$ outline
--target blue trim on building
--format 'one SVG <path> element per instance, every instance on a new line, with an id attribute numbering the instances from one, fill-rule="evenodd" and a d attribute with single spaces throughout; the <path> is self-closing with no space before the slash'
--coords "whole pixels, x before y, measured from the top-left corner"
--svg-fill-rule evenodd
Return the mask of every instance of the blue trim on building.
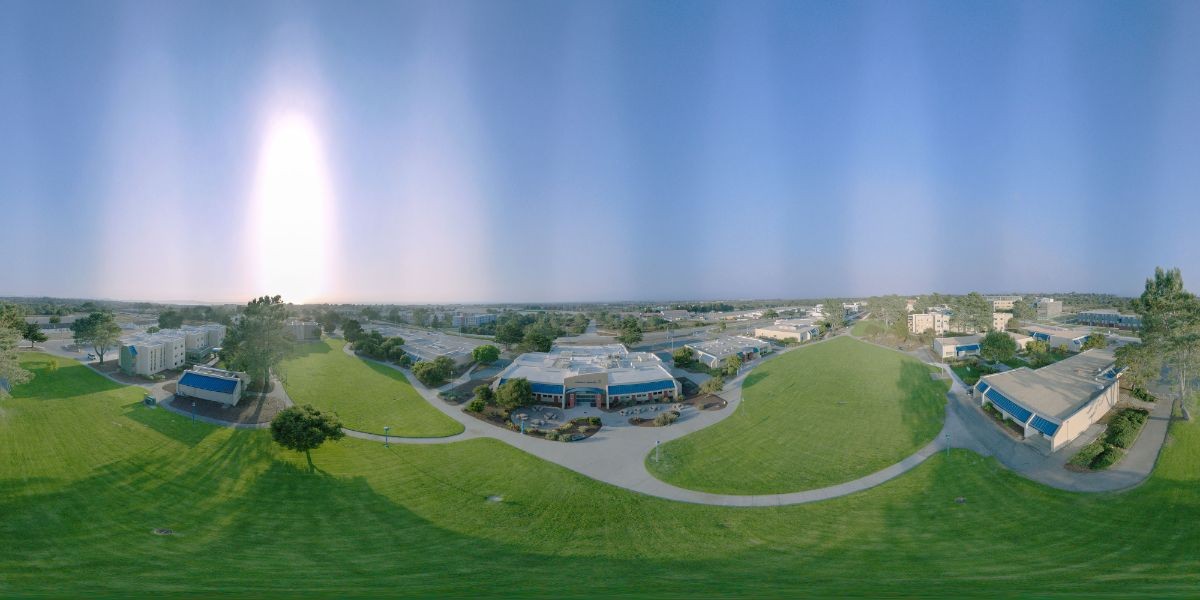
<path id="1" fill-rule="evenodd" d="M 656 381 L 632 384 L 608 385 L 609 395 L 622 395 L 636 393 L 643 393 L 666 390 L 675 390 L 675 380 L 660 380 Z"/>
<path id="2" fill-rule="evenodd" d="M 193 372 L 186 372 L 180 380 L 178 385 L 187 386 L 212 392 L 228 394 L 233 393 L 236 389 L 238 381 L 215 377 Z"/>
<path id="3" fill-rule="evenodd" d="M 1052 422 L 1039 416 L 1034 416 L 1031 425 L 1033 428 L 1045 434 L 1045 435 L 1053 437 L 1058 430 L 1060 425 Z"/>
<path id="4" fill-rule="evenodd" d="M 1006 397 L 997 390 L 993 388 L 986 392 L 985 397 L 1002 410 L 1023 423 L 1027 422 L 1033 413 L 1012 401 Z"/>
<path id="5" fill-rule="evenodd" d="M 562 395 L 564 392 L 563 386 L 559 385 L 531 382 L 531 388 L 533 393 L 545 394 Z"/>

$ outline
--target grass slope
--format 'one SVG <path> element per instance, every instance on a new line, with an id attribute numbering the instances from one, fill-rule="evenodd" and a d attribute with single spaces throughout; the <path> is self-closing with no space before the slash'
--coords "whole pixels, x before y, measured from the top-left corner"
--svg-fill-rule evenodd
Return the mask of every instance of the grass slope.
<path id="1" fill-rule="evenodd" d="M 215 428 L 139 404 L 140 392 L 112 384 L 70 361 L 29 355 L 39 377 L 0 406 L 0 597 L 207 597 L 222 593 L 239 597 L 551 596 L 561 598 L 615 595 L 662 598 L 729 597 L 1194 597 L 1200 574 L 1200 425 L 1178 423 L 1153 480 L 1127 494 L 1079 495 L 1051 490 L 1015 476 L 992 461 L 962 450 L 938 455 L 898 480 L 847 498 L 793 507 L 729 509 L 668 502 L 606 486 L 488 439 L 433 446 L 380 445 L 348 439 L 313 452 L 318 472 L 308 472 L 301 455 L 276 449 L 265 432 Z M 172 527 L 177 536 L 153 536 L 154 527 Z M 504 503 L 488 503 L 489 494 L 502 494 Z M 54 373 L 45 368 L 52 360 L 63 365 Z"/>
<path id="2" fill-rule="evenodd" d="M 647 457 L 647 468 L 658 477 L 680 487 L 718 493 L 747 494 L 779 493 L 811 489 L 856 479 L 896 463 L 932 440 L 943 424 L 946 382 L 931 380 L 929 367 L 910 357 L 847 337 L 843 337 L 788 353 L 753 370 L 743 385 L 743 401 L 736 413 L 720 423 L 663 445 L 659 463 Z"/>
<path id="3" fill-rule="evenodd" d="M 336 412 L 347 428 L 381 434 L 384 426 L 389 426 L 391 434 L 403 437 L 441 437 L 461 433 L 463 426 L 435 409 L 413 389 L 402 373 L 392 368 L 348 355 L 343 350 L 344 340 L 329 339 L 299 346 L 296 356 L 284 362 L 282 369 L 286 376 L 285 390 L 297 405 L 310 404 L 318 408 Z"/>

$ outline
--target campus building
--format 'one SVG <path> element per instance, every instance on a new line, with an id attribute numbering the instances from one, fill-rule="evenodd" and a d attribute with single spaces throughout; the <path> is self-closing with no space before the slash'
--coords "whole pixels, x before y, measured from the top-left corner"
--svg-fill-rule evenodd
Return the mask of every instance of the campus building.
<path id="1" fill-rule="evenodd" d="M 432 361 L 442 356 L 448 357 L 459 367 L 467 365 L 473 360 L 472 353 L 475 347 L 485 345 L 486 341 L 462 336 L 389 324 L 370 324 L 365 327 L 387 337 L 400 337 L 404 339 L 403 350 L 415 361 Z"/>
<path id="2" fill-rule="evenodd" d="M 757 339 L 743 336 L 726 336 L 707 341 L 685 344 L 685 347 L 689 348 L 695 352 L 696 360 L 709 367 L 715 368 L 723 365 L 725 360 L 732 356 L 736 356 L 745 361 L 752 360 L 760 355 L 767 353 L 771 350 L 771 346 L 767 343 Z"/>
<path id="3" fill-rule="evenodd" d="M 489 313 L 469 314 L 457 313 L 451 317 L 451 323 L 453 327 L 478 327 L 488 323 L 496 322 L 497 318 L 496 314 Z"/>
<path id="4" fill-rule="evenodd" d="M 681 397 L 681 387 L 656 354 L 645 352 L 631 352 L 622 344 L 596 346 L 554 346 L 549 353 L 532 352 L 520 355 L 498 375 L 492 385 L 494 390 L 510 379 L 523 378 L 530 382 L 536 402 L 553 404 L 566 408 L 582 405 L 610 408 L 614 405 L 648 402 L 666 402 Z"/>
<path id="5" fill-rule="evenodd" d="M 933 345 L 934 355 L 941 359 L 958 359 L 980 354 L 980 344 L 984 336 L 979 334 L 963 336 L 935 338 Z M 1026 343 L 1033 338 L 1014 332 L 1004 332 L 1014 339 L 1019 350 L 1023 350 Z"/>
<path id="6" fill-rule="evenodd" d="M 806 342 L 818 336 L 821 330 L 815 323 L 814 319 L 778 319 L 773 325 L 757 328 L 753 331 L 755 337 L 782 341 L 792 339 L 798 342 Z"/>
<path id="7" fill-rule="evenodd" d="M 1033 339 L 1046 342 L 1052 348 L 1064 347 L 1068 350 L 1074 352 L 1080 351 L 1090 332 L 1083 329 L 1073 329 L 1036 325 L 1028 325 L 1023 328 Z"/>
<path id="8" fill-rule="evenodd" d="M 982 377 L 975 387 L 975 398 L 984 406 L 991 405 L 1005 417 L 1019 424 L 1027 441 L 1031 441 L 1036 448 L 1048 454 L 1065 446 L 1106 415 L 1116 404 L 1119 398 L 1119 378 L 1122 372 L 1114 365 L 1114 353 L 1103 349 L 1093 349 L 1036 370 L 1024 367 Z"/>
<path id="9" fill-rule="evenodd" d="M 908 329 L 910 333 L 919 334 L 931 329 L 935 335 L 941 335 L 950 330 L 950 316 L 948 312 L 930 310 L 929 312 L 923 313 L 914 313 L 907 316 Z"/>
<path id="10" fill-rule="evenodd" d="M 983 297 L 992 304 L 992 309 L 995 311 L 1013 311 L 1015 302 L 1022 300 L 1022 296 L 1016 295 L 990 295 Z"/>
<path id="11" fill-rule="evenodd" d="M 199 357 L 207 354 L 216 348 L 220 347 L 226 334 L 226 326 L 216 323 L 208 323 L 203 325 L 193 326 L 184 326 L 177 330 L 185 339 L 185 350 L 188 356 Z"/>
<path id="12" fill-rule="evenodd" d="M 1009 322 L 1013 317 L 1012 313 L 1008 312 L 994 312 L 992 316 L 992 329 L 1004 331 Z"/>
<path id="13" fill-rule="evenodd" d="M 662 310 L 660 313 L 662 318 L 668 321 L 678 321 L 690 318 L 690 314 L 688 310 L 671 309 L 669 310 Z"/>
<path id="14" fill-rule="evenodd" d="M 1109 327 L 1129 329 L 1139 329 L 1141 325 L 1140 317 L 1136 315 L 1123 314 L 1116 310 L 1112 309 L 1094 309 L 1079 312 L 1077 316 L 1077 321 L 1084 324 Z"/>
<path id="15" fill-rule="evenodd" d="M 1037 318 L 1042 319 L 1046 319 L 1056 317 L 1061 315 L 1063 310 L 1063 305 L 1062 301 L 1058 301 L 1051 298 L 1040 298 L 1036 303 Z"/>
<path id="16" fill-rule="evenodd" d="M 240 399 L 248 380 L 248 375 L 244 373 L 202 366 L 196 366 L 184 372 L 177 385 L 176 396 L 202 399 L 230 406 L 236 405 Z"/>
<path id="17" fill-rule="evenodd" d="M 121 338 L 118 363 L 121 370 L 130 375 L 150 376 L 165 370 L 181 368 L 185 364 L 186 356 L 186 344 L 184 335 L 179 330 L 164 330 L 151 334 L 147 333 Z"/>
<path id="18" fill-rule="evenodd" d="M 321 336 L 321 327 L 316 321 L 305 321 L 294 319 L 290 319 L 285 324 L 285 329 L 296 341 L 304 341 L 319 340 Z"/>

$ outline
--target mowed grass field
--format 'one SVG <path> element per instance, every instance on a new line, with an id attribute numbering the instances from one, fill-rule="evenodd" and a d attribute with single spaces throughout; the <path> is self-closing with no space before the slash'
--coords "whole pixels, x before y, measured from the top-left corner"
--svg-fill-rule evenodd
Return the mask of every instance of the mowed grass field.
<path id="1" fill-rule="evenodd" d="M 0 406 L 0 597 L 396 597 L 595 597 L 606 594 L 658 598 L 764 597 L 963 597 L 1191 598 L 1200 584 L 1200 425 L 1177 423 L 1152 481 L 1123 494 L 1083 495 L 1052 490 L 1013 475 L 993 461 L 966 451 L 939 454 L 904 476 L 861 494 L 800 506 L 732 509 L 668 502 L 604 485 L 489 439 L 438 445 L 383 445 L 348 439 L 312 453 L 318 471 L 309 472 L 302 455 L 275 448 L 266 432 L 214 428 L 140 403 L 137 389 L 118 387 L 72 361 L 31 354 L 25 361 L 38 375 Z M 172 528 L 176 535 L 154 535 L 159 527 Z"/>
<path id="2" fill-rule="evenodd" d="M 431 406 L 409 383 L 402 373 L 392 368 L 348 355 L 343 350 L 344 340 L 327 339 L 298 346 L 295 357 L 285 360 L 281 367 L 286 379 L 285 388 L 296 405 L 310 404 L 317 408 L 336 412 L 347 428 L 383 435 L 383 426 L 391 427 L 390 434 L 402 437 L 443 437 L 463 432 L 463 426 Z"/>
<path id="3" fill-rule="evenodd" d="M 911 357 L 843 336 L 829 341 L 798 349 L 762 364 L 748 375 L 743 386 L 743 401 L 734 414 L 719 423 L 663 445 L 659 461 L 647 456 L 646 467 L 659 478 L 681 487 L 715 493 L 746 494 L 783 493 L 817 488 L 847 481 L 878 471 L 908 456 L 931 441 L 943 426 L 946 382 L 931 379 L 932 368 Z"/>

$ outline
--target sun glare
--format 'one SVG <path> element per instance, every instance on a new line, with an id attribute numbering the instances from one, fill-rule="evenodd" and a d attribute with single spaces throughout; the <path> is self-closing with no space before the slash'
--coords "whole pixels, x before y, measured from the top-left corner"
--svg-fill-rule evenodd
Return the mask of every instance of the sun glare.
<path id="1" fill-rule="evenodd" d="M 302 303 L 318 299 L 325 290 L 330 248 L 328 236 L 332 197 L 325 159 L 317 130 L 309 116 L 294 112 L 277 115 L 270 121 L 259 156 L 255 185 L 255 226 L 253 230 L 258 268 L 256 281 L 262 293 L 282 294 L 287 301 Z"/>

